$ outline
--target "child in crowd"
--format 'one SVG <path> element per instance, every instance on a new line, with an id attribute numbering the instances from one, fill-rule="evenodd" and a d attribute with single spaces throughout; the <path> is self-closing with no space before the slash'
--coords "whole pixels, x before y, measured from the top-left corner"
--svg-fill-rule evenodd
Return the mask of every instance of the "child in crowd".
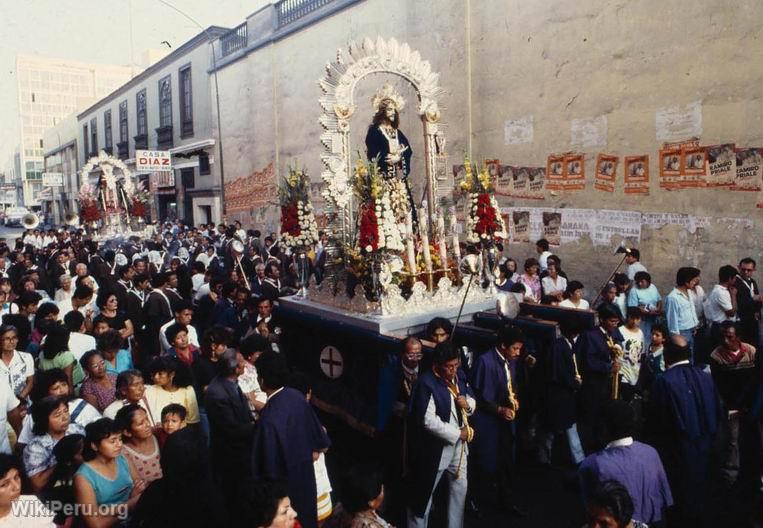
<path id="1" fill-rule="evenodd" d="M 641 310 L 637 307 L 629 307 L 626 311 L 626 323 L 618 328 L 623 337 L 623 356 L 617 359 L 620 366 L 619 374 L 621 379 L 620 388 L 620 392 L 621 398 L 625 401 L 631 401 L 636 393 L 642 359 L 644 336 L 640 327 L 641 319 Z"/>
<path id="2" fill-rule="evenodd" d="M 176 403 L 172 403 L 164 407 L 161 412 L 161 429 L 157 435 L 161 447 L 163 447 L 168 437 L 172 434 L 186 427 L 186 418 L 187 412 L 184 406 Z"/>

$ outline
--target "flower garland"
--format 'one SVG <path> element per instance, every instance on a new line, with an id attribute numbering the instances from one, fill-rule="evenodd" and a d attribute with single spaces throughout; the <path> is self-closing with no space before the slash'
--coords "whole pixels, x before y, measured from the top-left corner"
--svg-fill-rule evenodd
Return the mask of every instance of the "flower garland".
<path id="1" fill-rule="evenodd" d="M 285 179 L 285 185 L 279 189 L 279 193 L 281 208 L 281 244 L 286 248 L 307 248 L 318 242 L 318 229 L 313 207 L 309 198 L 310 181 L 305 170 L 294 167 L 289 167 L 289 174 Z"/>
<path id="2" fill-rule="evenodd" d="M 466 222 L 467 241 L 473 243 L 492 241 L 496 239 L 502 239 L 507 237 L 506 226 L 504 221 L 500 214 L 499 207 L 493 193 L 492 183 L 486 164 L 478 174 L 474 174 L 470 161 L 467 156 L 465 160 L 465 179 L 460 185 L 462 192 L 467 195 L 470 205 L 470 212 Z"/>
<path id="3" fill-rule="evenodd" d="M 356 162 L 355 173 L 353 180 L 353 190 L 359 202 L 358 248 L 366 253 L 372 253 L 378 251 L 402 252 L 404 247 L 399 220 L 392 202 L 394 182 L 386 182 L 379 172 L 376 163 L 366 163 L 360 156 Z"/>
<path id="4" fill-rule="evenodd" d="M 94 187 L 88 183 L 83 183 L 78 194 L 78 199 L 80 207 L 80 215 L 83 221 L 88 222 L 94 222 L 99 220 L 104 216 L 98 205 Z"/>

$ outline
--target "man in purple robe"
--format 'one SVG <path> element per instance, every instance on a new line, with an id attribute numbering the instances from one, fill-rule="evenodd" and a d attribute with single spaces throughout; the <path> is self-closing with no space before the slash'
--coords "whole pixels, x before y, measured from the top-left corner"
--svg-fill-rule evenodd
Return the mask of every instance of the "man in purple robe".
<path id="1" fill-rule="evenodd" d="M 292 506 L 297 513 L 301 524 L 305 528 L 317 528 L 317 494 L 313 461 L 330 446 L 330 440 L 311 407 L 301 392 L 285 386 L 289 372 L 284 358 L 275 352 L 268 351 L 257 360 L 258 379 L 261 387 L 269 398 L 260 415 L 255 434 L 252 455 L 253 475 L 257 478 L 281 479 L 286 481 Z"/>
<path id="2" fill-rule="evenodd" d="M 634 508 L 633 519 L 645 523 L 650 524 L 661 521 L 665 511 L 674 502 L 662 463 L 656 450 L 649 445 L 633 440 L 632 436 L 634 428 L 635 418 L 634 411 L 627 402 L 615 400 L 608 403 L 604 409 L 603 423 L 609 442 L 604 449 L 588 456 L 582 463 L 578 471 L 584 501 L 587 502 L 595 487 L 604 481 L 611 480 L 619 482 L 627 489 L 633 501 Z"/>
<path id="3" fill-rule="evenodd" d="M 667 371 L 655 381 L 652 391 L 648 428 L 654 438 L 654 444 L 661 456 L 675 499 L 675 515 L 678 526 L 690 526 L 699 522 L 702 518 L 710 487 L 710 460 L 715 439 L 723 413 L 719 396 L 710 374 L 698 367 L 692 366 L 689 361 L 690 349 L 685 339 L 680 336 L 672 336 L 663 348 Z"/>

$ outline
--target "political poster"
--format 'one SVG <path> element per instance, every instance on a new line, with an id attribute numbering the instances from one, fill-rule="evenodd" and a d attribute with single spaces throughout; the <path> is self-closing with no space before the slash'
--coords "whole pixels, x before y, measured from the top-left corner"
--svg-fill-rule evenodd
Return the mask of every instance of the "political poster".
<path id="1" fill-rule="evenodd" d="M 624 192 L 627 194 L 636 194 L 649 195 L 649 155 L 639 155 L 637 156 L 628 156 L 624 158 Z"/>
<path id="2" fill-rule="evenodd" d="M 684 188 L 697 188 L 705 186 L 706 155 L 705 148 L 701 146 L 691 146 L 681 148 L 681 180 L 680 185 Z"/>
<path id="3" fill-rule="evenodd" d="M 512 211 L 511 234 L 511 240 L 515 243 L 529 243 L 530 239 L 530 210 L 516 210 Z"/>
<path id="4" fill-rule="evenodd" d="M 596 168 L 594 188 L 601 191 L 614 193 L 618 161 L 620 159 L 616 156 L 602 154 L 598 154 L 596 160 Z"/>
<path id="5" fill-rule="evenodd" d="M 763 178 L 763 148 L 738 148 L 736 151 L 736 171 L 734 183 L 732 190 L 745 191 L 752 191 L 756 192 L 761 190 L 761 182 Z"/>
<path id="6" fill-rule="evenodd" d="M 561 243 L 561 234 L 562 216 L 561 212 L 542 212 L 543 232 L 543 237 L 548 241 L 551 246 L 559 246 Z"/>
<path id="7" fill-rule="evenodd" d="M 528 177 L 528 170 L 524 167 L 514 167 L 513 171 L 512 188 L 510 194 L 512 197 L 523 198 L 527 195 Z"/>
<path id="8" fill-rule="evenodd" d="M 566 167 L 564 155 L 549 155 L 547 160 L 546 181 L 546 188 L 550 191 L 563 191 L 566 179 Z"/>
<path id="9" fill-rule="evenodd" d="M 499 169 L 498 175 L 495 182 L 495 194 L 502 196 L 511 196 L 513 185 L 514 167 L 506 165 L 501 165 Z"/>
<path id="10" fill-rule="evenodd" d="M 566 174 L 564 186 L 564 190 L 569 191 L 577 191 L 585 189 L 585 158 L 584 154 L 571 154 L 564 157 L 564 163 L 566 167 Z"/>
<path id="11" fill-rule="evenodd" d="M 599 210 L 596 214 L 596 224 L 592 235 L 593 245 L 611 245 L 617 243 L 620 239 L 624 239 L 633 244 L 638 244 L 640 240 L 641 230 L 641 213 L 637 211 Z"/>
<path id="12" fill-rule="evenodd" d="M 527 193 L 522 197 L 527 199 L 542 200 L 545 198 L 545 183 L 546 167 L 528 167 L 527 170 L 528 179 L 527 188 Z"/>
<path id="13" fill-rule="evenodd" d="M 660 167 L 660 187 L 664 189 L 671 190 L 681 189 L 681 148 L 663 148 L 659 151 Z"/>
<path id="14" fill-rule="evenodd" d="M 714 187 L 729 188 L 733 186 L 736 175 L 736 149 L 734 143 L 706 146 L 706 173 L 705 178 L 707 187 Z"/>

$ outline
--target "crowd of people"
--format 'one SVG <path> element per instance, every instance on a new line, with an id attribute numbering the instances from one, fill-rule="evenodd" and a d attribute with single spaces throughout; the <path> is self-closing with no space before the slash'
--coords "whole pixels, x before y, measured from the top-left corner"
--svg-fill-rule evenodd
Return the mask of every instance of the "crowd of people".
<path id="1" fill-rule="evenodd" d="M 760 479 L 760 416 L 763 394 L 757 356 L 762 296 L 753 278 L 756 262 L 748 257 L 718 270 L 718 284 L 705 296 L 696 268 L 679 268 L 674 290 L 662 297 L 636 249 L 628 249 L 626 273 L 619 274 L 589 303 L 582 283 L 569 279 L 545 239 L 537 242 L 539 257 L 527 259 L 521 274 L 512 258 L 502 260 L 495 283 L 500 312 L 503 295 L 558 307 L 560 337 L 546 345 L 508 321 L 497 330 L 495 347 L 481 351 L 454 345 L 450 320 L 433 318 L 424 335 L 405 338 L 380 369 L 378 382 L 390 388 L 388 411 L 378 425 L 384 447 L 376 465 L 354 465 L 340 476 L 329 473 L 325 459 L 332 442 L 311 402 L 311 378 L 289 367 L 285 327 L 274 310 L 280 297 L 299 290 L 301 277 L 324 279 L 328 242 L 325 232 L 303 260 L 282 249 L 276 237 L 234 225 L 188 227 L 179 222 L 165 225 L 152 236 L 95 242 L 79 230 L 29 231 L 14 241 L 0 241 L 0 438 L 0 522 L 23 519 L 23 526 L 210 526 L 383 528 L 389 526 L 428 526 L 431 512 L 439 509 L 449 527 L 462 527 L 466 511 L 478 519 L 488 510 L 505 509 L 509 515 L 526 516 L 517 467 L 529 459 L 542 465 L 561 464 L 576 473 L 590 526 L 701 526 L 711 477 L 719 475 L 728 488 L 750 473 Z M 593 329 L 583 323 L 592 306 L 598 317 Z M 447 499 L 438 500 L 435 490 L 444 479 Z M 332 481 L 342 478 L 342 496 L 332 490 Z M 566 456 L 559 458 L 558 442 L 566 444 Z"/>

